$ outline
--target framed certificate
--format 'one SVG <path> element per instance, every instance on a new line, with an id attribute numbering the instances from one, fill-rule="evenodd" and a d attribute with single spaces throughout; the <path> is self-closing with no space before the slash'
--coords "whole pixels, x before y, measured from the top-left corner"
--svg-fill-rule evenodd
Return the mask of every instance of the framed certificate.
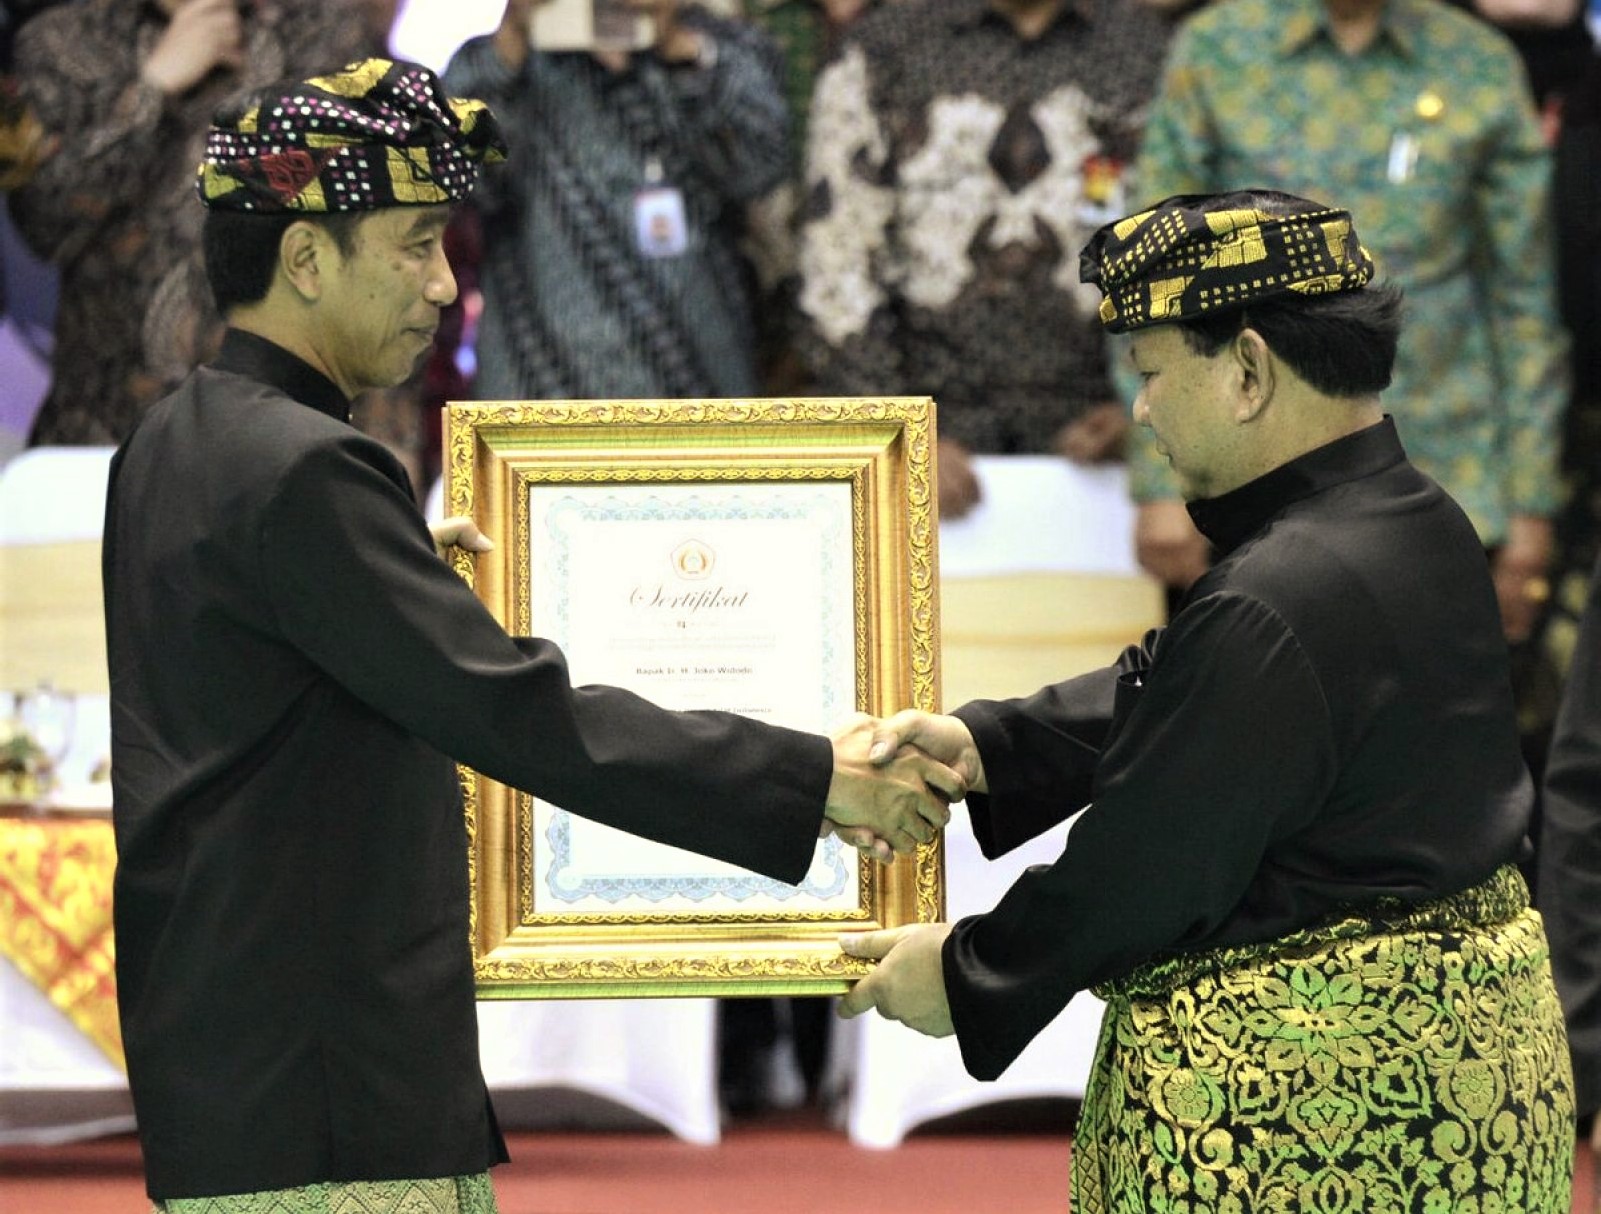
<path id="1" fill-rule="evenodd" d="M 447 514 L 471 516 L 498 544 L 490 555 L 454 554 L 455 566 L 509 632 L 554 640 L 566 654 L 574 683 L 624 686 L 670 709 L 725 709 L 794 728 L 827 734 L 858 711 L 877 715 L 939 705 L 934 405 L 925 398 L 488 402 L 450 405 L 446 426 Z M 793 886 L 607 827 L 463 769 L 472 881 L 472 943 L 481 998 L 837 993 L 868 969 L 836 946 L 839 932 L 937 920 L 944 914 L 940 839 L 884 868 L 832 838 L 820 841 L 804 881 Z"/>

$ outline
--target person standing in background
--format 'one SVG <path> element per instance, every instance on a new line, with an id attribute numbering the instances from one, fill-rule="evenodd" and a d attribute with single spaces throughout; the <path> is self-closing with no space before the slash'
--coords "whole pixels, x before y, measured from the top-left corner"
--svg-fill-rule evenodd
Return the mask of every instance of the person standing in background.
<path id="1" fill-rule="evenodd" d="M 484 98 L 500 113 L 512 155 L 507 165 L 489 172 L 476 203 L 483 220 L 482 313 L 477 330 L 475 395 L 484 399 L 748 397 L 756 392 L 752 299 L 747 270 L 737 249 L 745 205 L 778 183 L 789 166 L 788 124 L 775 50 L 761 34 L 746 26 L 670 0 L 643 6 L 654 19 L 654 41 L 648 49 L 546 52 L 530 48 L 529 27 L 539 0 L 509 0 L 496 32 L 464 43 L 445 70 L 451 90 Z"/>
<path id="2" fill-rule="evenodd" d="M 374 48 L 363 8 L 350 0 L 159 0 L 76 0 L 31 19 L 19 32 L 15 57 L 19 88 L 58 147 L 56 155 L 9 198 L 12 217 L 28 246 L 59 268 L 61 277 L 50 391 L 33 423 L 30 444 L 113 444 L 125 437 L 144 410 L 214 352 L 222 330 L 206 285 L 200 254 L 200 216 L 188 200 L 211 113 L 229 94 L 279 78 L 337 66 Z"/>
<path id="3" fill-rule="evenodd" d="M 1305 195 L 1338 197 L 1360 215 L 1374 258 L 1408 293 L 1409 317 L 1387 398 L 1410 456 L 1462 504 L 1489 553 L 1506 636 L 1511 643 L 1526 641 L 1549 593 L 1548 571 L 1559 488 L 1557 450 L 1567 393 L 1566 344 L 1557 312 L 1550 215 L 1551 161 L 1515 50 L 1485 23 L 1433 0 L 1219 0 L 1189 18 L 1178 31 L 1137 164 L 1135 187 L 1141 200 L 1262 184 Z M 1207 567 L 1207 547 L 1179 501 L 1175 482 L 1147 438 L 1131 442 L 1131 489 L 1139 504 L 1137 548 L 1143 566 L 1169 586 L 1186 587 Z"/>
<path id="4" fill-rule="evenodd" d="M 1553 973 L 1566 1018 L 1573 1069 L 1580 1150 L 1601 1148 L 1601 1006 L 1601 566 L 1598 562 L 1590 582 L 1589 593 L 1545 771 L 1538 902 L 1551 944 Z"/>
<path id="5" fill-rule="evenodd" d="M 755 273 L 758 291 L 758 368 L 763 394 L 776 396 L 811 393 L 814 385 L 797 349 L 799 271 L 797 242 L 809 115 L 817 77 L 836 53 L 845 34 L 879 0 L 746 0 L 744 18 L 772 38 L 782 56 L 784 90 L 792 128 L 790 173 L 776 187 L 752 203 L 747 213 L 748 231 L 743 247 Z"/>
<path id="6" fill-rule="evenodd" d="M 1123 211 L 1123 169 L 1132 157 L 1160 68 L 1169 23 L 1156 12 L 1119 0 L 908 0 L 869 12 L 848 34 L 842 52 L 818 79 L 810 121 L 799 251 L 804 351 L 823 391 L 840 394 L 932 394 L 940 406 L 939 499 L 943 516 L 960 517 L 980 499 L 968 453 L 1060 453 L 1078 458 L 1103 456 L 1118 448 L 1127 424 L 1110 380 L 1092 292 L 1077 282 L 1073 253 L 1099 224 Z"/>

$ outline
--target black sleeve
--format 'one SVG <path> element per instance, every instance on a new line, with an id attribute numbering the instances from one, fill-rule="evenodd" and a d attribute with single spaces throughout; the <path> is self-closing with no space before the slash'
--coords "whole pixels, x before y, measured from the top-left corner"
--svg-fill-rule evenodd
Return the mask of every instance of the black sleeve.
<path id="1" fill-rule="evenodd" d="M 995 1078 L 1079 990 L 1128 972 L 1145 961 L 1206 937 L 1237 906 L 1271 843 L 1311 819 L 1333 781 L 1335 762 L 1330 720 L 1319 681 L 1292 633 L 1279 616 L 1256 600 L 1236 595 L 1216 595 L 1191 604 L 1157 640 L 1144 677 L 1122 684 L 1124 698 L 1094 774 L 1091 805 L 1075 823 L 1060 860 L 1025 872 L 991 912 L 959 921 L 944 947 L 945 982 L 965 1066 L 977 1078 Z M 1049 715 L 1056 700 L 1017 701 L 1003 721 L 1026 763 L 1057 732 Z"/>
<path id="2" fill-rule="evenodd" d="M 353 432 L 349 438 L 317 448 L 283 475 L 265 515 L 260 540 L 262 574 L 278 624 L 286 638 L 346 689 L 401 727 L 482 773 L 603 823 L 792 882 L 802 879 L 812 856 L 832 771 L 829 740 L 719 712 L 673 712 L 616 687 L 572 687 L 563 655 L 548 641 L 513 641 L 433 549 L 430 533 L 400 483 L 384 473 L 381 448 Z"/>
<path id="3" fill-rule="evenodd" d="M 1159 630 L 1150 631 L 1141 645 L 1128 647 L 1114 665 L 1044 688 L 1030 697 L 1001 702 L 976 700 L 954 711 L 973 735 L 984 765 L 988 794 L 970 794 L 966 801 L 977 841 L 985 857 L 994 859 L 1055 826 L 1088 804 L 1101 753 L 1111 738 L 1114 723 L 1123 719 L 1140 689 Z"/>
<path id="4" fill-rule="evenodd" d="M 1601 568 L 1598 564 L 1569 674 L 1545 774 L 1542 831 L 1539 849 L 1539 906 L 1550 942 L 1554 977 L 1567 1017 L 1579 1115 L 1601 1109 Z"/>

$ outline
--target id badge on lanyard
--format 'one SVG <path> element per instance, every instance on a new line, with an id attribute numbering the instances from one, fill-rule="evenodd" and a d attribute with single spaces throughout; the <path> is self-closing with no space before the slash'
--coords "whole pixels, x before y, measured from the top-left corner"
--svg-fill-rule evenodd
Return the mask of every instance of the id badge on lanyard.
<path id="1" fill-rule="evenodd" d="M 652 156 L 647 162 L 645 172 L 646 185 L 634 196 L 634 227 L 637 251 L 645 258 L 662 258 L 682 256 L 688 249 L 687 218 L 683 195 L 679 189 L 663 182 L 661 163 Z"/>

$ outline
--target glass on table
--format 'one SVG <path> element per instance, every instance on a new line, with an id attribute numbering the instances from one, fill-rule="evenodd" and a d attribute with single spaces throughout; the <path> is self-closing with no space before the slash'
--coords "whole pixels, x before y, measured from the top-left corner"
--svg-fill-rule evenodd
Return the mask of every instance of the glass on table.
<path id="1" fill-rule="evenodd" d="M 43 807 L 57 783 L 61 764 L 72 747 L 76 715 L 76 702 L 72 693 L 57 689 L 49 680 L 42 680 L 32 690 L 15 694 L 10 720 L 5 724 L 6 775 L 15 799 L 31 801 L 36 807 Z"/>

